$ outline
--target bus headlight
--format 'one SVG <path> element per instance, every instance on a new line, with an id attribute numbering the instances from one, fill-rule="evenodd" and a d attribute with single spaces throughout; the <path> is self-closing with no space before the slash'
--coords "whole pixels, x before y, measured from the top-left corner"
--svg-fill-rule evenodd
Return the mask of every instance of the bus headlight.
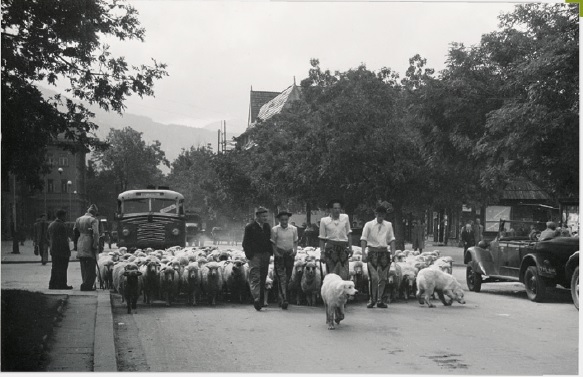
<path id="1" fill-rule="evenodd" d="M 172 231 L 172 234 L 175 236 L 179 235 L 180 232 L 178 228 L 174 228 Z"/>
<path id="2" fill-rule="evenodd" d="M 128 236 L 130 234 L 130 230 L 128 228 L 124 228 L 122 231 L 122 233 L 124 236 Z"/>

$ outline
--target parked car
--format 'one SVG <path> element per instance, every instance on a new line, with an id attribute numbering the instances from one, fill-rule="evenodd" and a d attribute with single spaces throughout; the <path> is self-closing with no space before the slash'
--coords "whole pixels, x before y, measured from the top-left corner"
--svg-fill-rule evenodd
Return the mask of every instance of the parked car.
<path id="1" fill-rule="evenodd" d="M 545 299 L 548 287 L 554 287 L 558 284 L 570 290 L 572 286 L 572 277 L 576 269 L 573 267 L 573 274 L 569 275 L 567 267 L 570 258 L 579 248 L 579 237 L 556 237 L 549 240 L 539 241 L 532 235 L 542 227 L 542 223 L 518 221 L 501 220 L 498 235 L 490 242 L 482 241 L 476 246 L 468 249 L 468 264 L 466 272 L 466 279 L 468 287 L 471 291 L 479 292 L 483 283 L 510 281 L 516 281 L 524 283 L 528 298 L 536 302 L 541 302 Z M 513 228 L 525 229 L 527 225 L 531 230 L 530 235 L 514 233 Z"/>

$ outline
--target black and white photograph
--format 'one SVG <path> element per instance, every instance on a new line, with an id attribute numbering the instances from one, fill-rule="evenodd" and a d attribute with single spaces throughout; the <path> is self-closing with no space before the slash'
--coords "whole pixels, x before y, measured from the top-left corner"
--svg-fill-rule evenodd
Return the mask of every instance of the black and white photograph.
<path id="1" fill-rule="evenodd" d="M 275 374 L 496 375 L 579 375 L 579 360 L 579 37 L 581 10 L 578 2 L 424 1 L 1 0 L 1 326 L 1 372 L 159 372 Z"/>

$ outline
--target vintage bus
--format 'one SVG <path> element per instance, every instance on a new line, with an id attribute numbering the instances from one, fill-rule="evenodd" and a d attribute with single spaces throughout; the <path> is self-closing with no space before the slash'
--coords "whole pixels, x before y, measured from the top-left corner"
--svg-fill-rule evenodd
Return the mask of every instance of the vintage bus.
<path id="1" fill-rule="evenodd" d="M 180 193 L 169 190 L 159 190 L 150 189 L 146 190 L 131 190 L 119 194 L 116 217 L 118 234 L 118 247 L 126 247 L 131 250 L 150 247 L 156 249 L 162 249 L 174 246 L 185 247 L 185 230 L 184 197 Z"/>

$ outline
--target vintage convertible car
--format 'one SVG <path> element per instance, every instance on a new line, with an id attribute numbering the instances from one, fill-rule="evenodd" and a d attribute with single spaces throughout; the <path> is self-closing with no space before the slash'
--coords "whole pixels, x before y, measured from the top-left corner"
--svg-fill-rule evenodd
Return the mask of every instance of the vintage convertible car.
<path id="1" fill-rule="evenodd" d="M 533 301 L 540 302 L 545 299 L 548 287 L 554 287 L 558 284 L 568 289 L 572 288 L 572 281 L 576 271 L 577 300 L 576 304 L 578 308 L 578 268 L 566 266 L 576 266 L 570 257 L 579 250 L 579 237 L 556 237 L 549 240 L 540 241 L 533 239 L 532 235 L 508 236 L 505 225 L 513 221 L 501 220 L 498 235 L 490 242 L 482 241 L 476 246 L 468 249 L 466 279 L 468 287 L 471 291 L 479 292 L 483 283 L 510 281 L 518 281 L 524 283 L 528 298 Z M 522 225 L 535 225 L 540 227 L 540 223 L 529 223 L 521 222 Z M 578 267 L 578 252 L 576 265 Z"/>

